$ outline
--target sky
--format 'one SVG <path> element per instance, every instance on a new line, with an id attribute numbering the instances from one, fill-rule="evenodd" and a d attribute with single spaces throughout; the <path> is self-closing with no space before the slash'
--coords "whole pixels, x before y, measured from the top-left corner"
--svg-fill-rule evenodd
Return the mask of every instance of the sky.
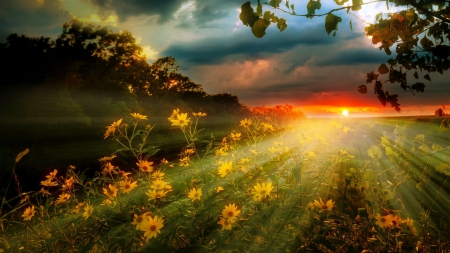
<path id="1" fill-rule="evenodd" d="M 375 14 L 388 11 L 384 1 L 363 7 L 361 11 L 352 12 L 355 16 L 347 15 L 345 11 L 334 13 L 343 19 L 335 36 L 327 34 L 324 27 L 324 17 L 311 19 L 291 16 L 286 13 L 277 12 L 278 16 L 287 20 L 287 29 L 281 33 L 273 23 L 266 31 L 266 35 L 259 39 L 253 36 L 249 27 L 243 25 L 239 18 L 240 7 L 246 0 L 52 0 L 0 0 L 0 42 L 5 42 L 8 35 L 12 33 L 55 38 L 61 33 L 63 24 L 73 18 L 108 26 L 115 31 L 130 31 L 142 47 L 149 63 L 154 62 L 158 57 L 171 56 L 178 60 L 180 72 L 201 85 L 206 92 L 211 94 L 230 93 L 237 96 L 240 102 L 249 106 L 268 106 L 288 104 L 300 107 L 308 116 L 315 117 L 341 115 L 342 110 L 347 109 L 350 116 L 366 116 L 429 115 L 444 104 L 450 108 L 450 73 L 430 74 L 432 81 L 418 80 L 426 84 L 425 93 L 413 94 L 400 88 L 397 84 L 386 84 L 385 89 L 391 94 L 398 93 L 402 111 L 398 113 L 388 105 L 384 108 L 372 93 L 372 85 L 368 84 L 368 93 L 364 95 L 357 92 L 357 87 L 365 83 L 367 73 L 375 70 L 390 57 L 371 43 L 371 39 L 365 36 L 364 28 L 366 24 L 358 19 L 374 23 Z M 306 1 L 291 0 L 297 13 L 306 14 Z M 333 0 L 324 0 L 318 14 L 337 7 Z M 262 11 L 273 10 L 270 6 L 264 6 Z M 416 82 L 411 75 L 409 83 Z M 349 24 L 351 19 L 353 30 Z"/>

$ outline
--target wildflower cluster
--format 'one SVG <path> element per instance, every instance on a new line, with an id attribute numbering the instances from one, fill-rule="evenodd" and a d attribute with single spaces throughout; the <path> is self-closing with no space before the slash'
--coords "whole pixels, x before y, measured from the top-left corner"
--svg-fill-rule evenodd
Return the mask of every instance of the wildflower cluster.
<path id="1" fill-rule="evenodd" d="M 445 251 L 450 245 L 444 216 L 437 217 L 435 212 L 445 210 L 444 201 L 448 169 L 446 157 L 450 155 L 444 143 L 428 143 L 422 134 L 407 140 L 405 132 L 396 127 L 395 135 L 382 134 L 377 145 L 363 143 L 356 148 L 348 144 L 362 138 L 341 141 L 364 131 L 358 130 L 360 122 L 351 125 L 335 120 L 285 122 L 275 112 L 285 109 L 284 116 L 290 113 L 289 108 L 280 107 L 273 110 L 259 110 L 254 116 L 241 119 L 235 129 L 224 132 L 217 141 L 211 133 L 209 139 L 203 139 L 199 123 L 207 114 L 200 112 L 188 113 L 175 109 L 168 119 L 173 128 L 169 129 L 171 136 L 176 130 L 185 142 L 175 154 L 168 154 L 169 159 L 155 157 L 158 145 L 149 137 L 153 126 L 147 125 L 147 116 L 136 113 L 114 122 L 107 128 L 106 137 L 112 137 L 119 149 L 111 155 L 100 158 L 97 175 L 90 179 L 73 166 L 69 166 L 64 174 L 53 167 L 41 182 L 41 191 L 21 194 L 18 206 L 5 214 L 26 230 L 33 243 L 23 246 L 21 241 L 11 240 L 12 248 L 17 251 L 22 247 L 29 251 L 39 251 L 40 247 L 54 245 L 54 251 L 88 250 L 106 251 L 152 251 L 171 252 L 204 249 L 215 253 L 228 249 L 253 252 L 317 251 L 326 252 Z M 420 197 L 422 192 L 431 193 L 430 188 L 437 192 L 433 199 L 422 197 L 416 204 L 409 191 Z M 363 146 L 366 150 L 362 156 L 356 152 Z M 443 181 L 439 188 L 434 183 L 441 177 Z M 19 238 L 21 229 L 16 229 L 14 238 Z M 18 154 L 17 162 L 27 154 Z M 13 228 L 10 222 L 5 230 Z M 50 244 L 53 239 L 59 243 Z"/>

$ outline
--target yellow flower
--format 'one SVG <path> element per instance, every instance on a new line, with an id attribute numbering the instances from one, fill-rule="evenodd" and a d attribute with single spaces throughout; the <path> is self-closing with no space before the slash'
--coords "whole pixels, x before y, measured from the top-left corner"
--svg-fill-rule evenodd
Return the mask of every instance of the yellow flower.
<path id="1" fill-rule="evenodd" d="M 234 204 L 234 203 L 227 206 L 223 209 L 222 214 L 223 218 L 230 220 L 228 221 L 230 222 L 234 222 L 237 217 L 241 211 L 237 209 L 239 208 Z"/>
<path id="2" fill-rule="evenodd" d="M 206 113 L 199 112 L 197 113 L 194 112 L 192 113 L 194 117 L 202 117 L 206 116 Z"/>
<path id="3" fill-rule="evenodd" d="M 114 204 L 113 203 L 110 199 L 104 199 L 102 202 L 102 204 L 100 204 L 101 206 L 106 205 L 110 206 Z M 115 205 L 115 202 L 114 203 Z"/>
<path id="4" fill-rule="evenodd" d="M 152 238 L 152 237 L 156 237 L 159 232 L 160 234 L 160 229 L 164 226 L 163 223 L 163 219 L 158 218 L 158 216 L 156 216 L 153 218 L 149 216 L 147 217 L 146 217 L 142 223 L 144 223 L 140 226 L 140 230 L 144 231 L 145 232 L 144 235 L 147 239 L 148 240 Z"/>
<path id="5" fill-rule="evenodd" d="M 189 161 L 190 161 L 189 157 L 185 157 L 181 159 L 180 160 L 180 164 L 178 165 L 186 167 L 189 166 Z"/>
<path id="6" fill-rule="evenodd" d="M 143 221 L 144 221 L 146 217 L 151 215 L 151 212 L 146 212 L 141 215 L 134 214 L 134 218 L 132 223 L 131 224 L 136 226 L 136 229 L 143 230 L 143 229 L 142 225 L 144 224 Z"/>
<path id="7" fill-rule="evenodd" d="M 104 173 L 106 173 L 106 174 L 113 171 L 114 170 L 114 166 L 109 162 L 105 164 L 104 169 Z"/>
<path id="8" fill-rule="evenodd" d="M 166 196 L 167 192 L 163 190 L 155 191 L 157 190 L 148 190 L 146 194 L 149 198 L 149 200 L 158 200 Z"/>
<path id="9" fill-rule="evenodd" d="M 241 138 L 241 133 L 238 133 L 234 134 L 236 133 L 231 133 L 231 137 L 233 141 L 239 141 Z"/>
<path id="10" fill-rule="evenodd" d="M 377 221 L 376 220 L 376 224 L 381 228 L 385 228 L 388 227 L 392 225 L 392 221 L 393 217 L 390 215 L 382 216 L 378 213 L 376 217 L 375 217 Z"/>
<path id="11" fill-rule="evenodd" d="M 185 152 L 184 150 L 185 156 L 190 156 L 190 155 L 195 153 L 195 151 L 194 150 L 189 148 L 190 149 L 186 149 Z"/>
<path id="12" fill-rule="evenodd" d="M 222 225 L 222 230 L 231 230 L 232 226 L 232 222 L 231 222 L 227 219 L 221 217 L 219 222 L 216 223 Z"/>
<path id="13" fill-rule="evenodd" d="M 43 186 L 39 192 L 40 193 L 44 196 L 46 195 L 50 195 L 49 191 L 45 190 L 45 189 Z"/>
<path id="14" fill-rule="evenodd" d="M 167 164 L 168 162 L 169 161 L 165 158 L 164 157 L 161 161 L 162 164 Z"/>
<path id="15" fill-rule="evenodd" d="M 136 181 L 132 182 L 131 182 L 128 180 L 123 180 L 119 182 L 120 190 L 125 193 L 128 193 L 137 186 L 137 182 Z"/>
<path id="16" fill-rule="evenodd" d="M 104 135 L 104 139 L 108 138 L 110 136 L 114 135 L 116 128 L 117 127 L 113 127 L 109 126 L 105 128 L 107 128 L 107 129 Z"/>
<path id="17" fill-rule="evenodd" d="M 122 119 L 120 119 L 117 121 L 112 123 L 110 127 L 114 127 L 115 128 L 119 127 L 122 121 Z"/>
<path id="18" fill-rule="evenodd" d="M 116 155 L 111 155 L 113 156 L 106 156 L 98 160 L 100 162 L 108 162 L 117 157 Z"/>
<path id="19" fill-rule="evenodd" d="M 81 203 L 80 203 L 75 206 L 74 213 L 78 214 L 81 210 L 83 208 L 84 204 L 82 201 Z"/>
<path id="20" fill-rule="evenodd" d="M 248 158 L 243 158 L 237 163 L 240 164 L 244 165 L 249 163 L 252 161 Z"/>
<path id="21" fill-rule="evenodd" d="M 260 200 L 264 197 L 269 196 L 274 187 L 270 181 L 267 185 L 264 183 L 261 184 L 257 183 L 254 187 L 254 196 L 256 200 Z"/>
<path id="22" fill-rule="evenodd" d="M 226 148 L 222 148 L 224 147 L 221 148 L 216 150 L 216 156 L 226 156 L 229 154 L 226 152 Z"/>
<path id="23" fill-rule="evenodd" d="M 118 196 L 117 195 L 118 189 L 114 186 L 112 184 L 108 184 L 110 185 L 108 186 L 110 190 L 110 193 L 107 188 L 103 188 L 103 192 L 109 199 L 113 199 Z"/>
<path id="24" fill-rule="evenodd" d="M 26 209 L 22 215 L 22 216 L 25 222 L 26 221 L 31 220 L 31 218 L 35 215 L 33 214 L 37 211 L 34 210 L 34 206 L 33 206 L 26 208 Z"/>
<path id="25" fill-rule="evenodd" d="M 220 186 L 216 188 L 216 193 L 220 192 L 220 191 L 224 190 L 224 188 Z"/>
<path id="26" fill-rule="evenodd" d="M 413 227 L 413 223 L 414 223 L 413 219 L 408 218 L 404 220 L 404 222 L 407 226 L 409 228 Z"/>
<path id="27" fill-rule="evenodd" d="M 279 152 L 280 150 L 280 148 L 278 147 L 270 147 L 272 148 L 268 148 L 270 152 L 275 153 Z"/>
<path id="28" fill-rule="evenodd" d="M 56 202 L 56 204 L 61 204 L 65 202 L 70 199 L 71 195 L 70 195 L 66 193 L 62 194 L 58 197 L 58 198 Z"/>
<path id="29" fill-rule="evenodd" d="M 65 180 L 65 185 L 63 185 L 63 188 L 72 188 L 74 181 L 73 175 L 72 177 L 68 178 L 70 179 Z"/>
<path id="30" fill-rule="evenodd" d="M 325 204 L 321 198 L 320 197 L 320 202 L 316 200 L 314 200 L 314 204 L 319 208 L 319 213 L 322 213 L 324 211 L 330 211 L 332 210 L 334 206 L 334 202 L 332 202 L 332 199 L 328 200 Z"/>
<path id="31" fill-rule="evenodd" d="M 119 172 L 113 172 L 116 174 L 120 177 L 126 179 L 129 177 L 127 176 L 131 174 L 130 172 L 126 172 L 122 170 L 117 171 Z"/>
<path id="32" fill-rule="evenodd" d="M 156 179 L 162 179 L 162 177 L 166 174 L 160 171 L 155 171 L 157 172 L 152 173 L 152 177 Z"/>
<path id="33" fill-rule="evenodd" d="M 56 177 L 57 172 L 56 168 L 54 171 L 49 173 L 50 174 L 46 176 L 47 180 L 51 181 L 52 180 Z"/>
<path id="34" fill-rule="evenodd" d="M 152 168 L 153 162 L 146 161 L 144 160 L 140 160 L 139 163 L 136 163 L 140 169 L 141 170 L 145 172 L 152 172 L 153 170 L 153 166 Z"/>
<path id="35" fill-rule="evenodd" d="M 178 118 L 171 120 L 172 124 L 172 126 L 178 126 L 182 128 L 186 126 L 187 126 L 190 121 L 190 118 L 187 118 L 187 113 L 182 113 L 175 116 Z"/>
<path id="36" fill-rule="evenodd" d="M 173 121 L 177 119 L 177 115 L 178 115 L 180 111 L 178 108 L 174 110 L 173 111 L 171 115 L 168 119 L 168 120 L 172 122 Z"/>
<path id="37" fill-rule="evenodd" d="M 147 120 L 147 116 L 142 115 L 138 113 L 131 113 L 131 117 L 132 115 L 135 119 L 140 120 Z"/>
<path id="38" fill-rule="evenodd" d="M 86 220 L 92 213 L 93 211 L 93 206 L 89 204 L 87 204 L 84 209 L 84 212 L 82 216 L 85 217 Z"/>
<path id="39" fill-rule="evenodd" d="M 311 151 L 310 150 L 307 154 L 308 158 L 315 158 L 316 156 L 315 152 Z"/>
<path id="40" fill-rule="evenodd" d="M 252 123 L 251 119 L 249 119 L 245 118 L 245 119 L 240 121 L 240 125 L 238 126 L 249 127 Z"/>
<path id="41" fill-rule="evenodd" d="M 196 200 L 199 200 L 199 202 L 202 195 L 202 190 L 200 189 L 193 188 L 189 191 L 188 196 L 188 197 L 192 199 L 192 202 Z"/>
<path id="42" fill-rule="evenodd" d="M 156 190 L 161 190 L 165 189 L 165 187 L 167 183 L 161 180 L 162 179 L 158 179 L 154 181 L 153 180 L 151 187 L 152 188 Z"/>
<path id="43" fill-rule="evenodd" d="M 392 216 L 392 226 L 395 228 L 401 228 L 400 225 L 400 224 L 404 222 L 396 215 L 394 216 Z"/>
<path id="44" fill-rule="evenodd" d="M 269 132 L 275 131 L 274 127 L 270 124 L 266 123 L 262 123 L 261 126 L 262 124 L 263 130 L 264 132 L 268 131 Z"/>
<path id="45" fill-rule="evenodd" d="M 226 162 L 222 164 L 219 168 L 219 174 L 221 178 L 222 176 L 222 178 L 229 174 L 232 170 L 232 162 Z"/>
<path id="46" fill-rule="evenodd" d="M 41 183 L 41 185 L 48 187 L 56 186 L 59 184 L 56 182 L 54 182 L 48 179 L 44 181 L 39 182 Z"/>

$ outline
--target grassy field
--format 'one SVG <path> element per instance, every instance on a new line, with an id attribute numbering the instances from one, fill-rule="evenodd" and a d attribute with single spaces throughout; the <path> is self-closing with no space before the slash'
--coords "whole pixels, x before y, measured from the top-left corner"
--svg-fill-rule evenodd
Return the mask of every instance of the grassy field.
<path id="1" fill-rule="evenodd" d="M 2 203 L 0 248 L 5 252 L 267 252 L 446 252 L 450 248 L 449 221 L 450 132 L 446 118 L 426 117 L 308 119 L 295 119 L 269 114 L 263 114 L 243 119 L 222 138 L 215 137 L 213 131 L 202 130 L 202 124 L 208 122 L 210 115 L 192 114 L 175 110 L 168 119 L 172 126 L 166 143 L 173 139 L 184 140 L 175 144 L 181 152 L 176 156 L 162 154 L 163 146 L 151 137 L 157 127 L 145 116 L 136 113 L 130 121 L 118 119 L 107 127 L 104 142 L 119 143 L 120 149 L 99 159 L 97 174 L 88 178 L 78 169 L 76 160 L 67 168 L 58 168 L 38 179 L 42 188 L 27 192 Z M 117 156 L 128 160 L 127 166 L 118 166 Z M 16 157 L 16 165 L 29 151 L 25 151 Z M 13 178 L 8 189 L 15 187 Z"/>

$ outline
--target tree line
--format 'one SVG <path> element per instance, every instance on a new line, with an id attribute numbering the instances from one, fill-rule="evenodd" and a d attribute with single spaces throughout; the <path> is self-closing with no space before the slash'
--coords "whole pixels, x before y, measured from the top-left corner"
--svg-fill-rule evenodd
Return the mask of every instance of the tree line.
<path id="1" fill-rule="evenodd" d="M 2 88 L 0 95 L 0 117 L 2 121 L 0 135 L 0 178 L 5 181 L 9 178 L 11 165 L 16 154 L 26 148 L 30 148 L 30 155 L 23 164 L 21 179 L 26 182 L 39 172 L 53 166 L 67 166 L 74 163 L 86 168 L 98 166 L 95 161 L 115 149 L 112 144 L 102 139 L 106 126 L 132 112 L 138 112 L 149 116 L 149 124 L 158 124 L 155 137 L 169 149 L 175 141 L 163 134 L 171 126 L 167 120 L 173 110 L 179 108 L 185 111 L 207 113 L 211 128 L 215 129 L 236 123 L 238 119 L 251 113 L 248 107 L 242 104 L 236 96 L 227 93 L 215 94 L 207 94 L 201 86 L 179 72 L 176 59 L 169 56 L 160 58 L 150 65 L 147 61 L 142 48 L 129 31 L 115 32 L 105 27 L 73 20 L 63 25 L 62 33 L 55 39 L 44 37 L 30 37 L 23 35 L 11 34 L 4 43 L 0 43 L 0 81 Z"/>

